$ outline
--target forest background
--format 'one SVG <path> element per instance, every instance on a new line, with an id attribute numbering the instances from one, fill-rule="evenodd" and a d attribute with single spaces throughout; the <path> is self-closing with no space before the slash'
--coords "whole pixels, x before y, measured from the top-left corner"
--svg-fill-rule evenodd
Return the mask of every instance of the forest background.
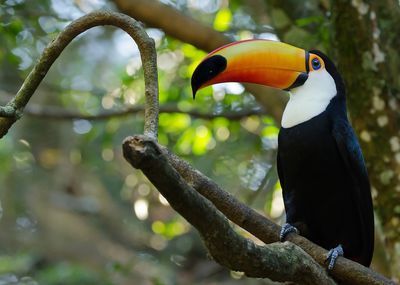
<path id="1" fill-rule="evenodd" d="M 238 1 L 216 0 L 137 1 L 109 0 L 44 0 L 38 1 L 6 0 L 0 4 L 0 100 L 3 105 L 15 95 L 47 44 L 73 20 L 94 10 L 107 9 L 128 14 L 145 25 L 147 33 L 155 40 L 158 57 L 160 108 L 159 142 L 189 162 L 248 205 L 280 224 L 284 221 L 284 211 L 276 169 L 277 136 L 281 114 L 288 95 L 282 92 L 253 86 L 250 92 L 239 84 L 225 84 L 207 88 L 193 101 L 190 86 L 190 77 L 195 67 L 208 51 L 232 40 L 259 38 L 279 40 L 307 49 L 323 49 L 337 64 L 347 84 L 349 114 L 363 148 L 372 184 L 376 219 L 376 246 L 373 269 L 387 276 L 398 277 L 400 264 L 400 150 L 398 102 L 400 95 L 400 60 L 398 56 L 400 16 L 399 1 L 300 1 L 248 0 Z M 123 31 L 110 27 L 96 27 L 76 38 L 57 60 L 25 109 L 23 116 L 0 142 L 0 282 L 35 282 L 45 284 L 271 284 L 268 280 L 250 279 L 210 261 L 198 233 L 174 211 L 140 171 L 134 170 L 122 157 L 121 142 L 126 136 L 143 132 L 144 88 L 140 57 L 136 44 Z M 238 229 L 245 237 L 250 235 Z"/>

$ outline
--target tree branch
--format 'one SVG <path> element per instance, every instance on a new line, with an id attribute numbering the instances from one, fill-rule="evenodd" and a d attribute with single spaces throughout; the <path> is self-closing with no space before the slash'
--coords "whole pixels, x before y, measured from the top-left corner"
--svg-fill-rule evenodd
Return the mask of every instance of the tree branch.
<path id="1" fill-rule="evenodd" d="M 229 219 L 267 244 L 273 243 L 279 241 L 279 235 L 280 227 L 263 216 L 239 201 L 231 194 L 223 190 L 214 182 L 206 176 L 186 162 L 170 152 L 164 147 L 158 146 L 158 149 L 163 153 L 170 163 L 187 183 L 189 185 L 214 204 L 216 208 L 224 214 Z M 334 268 L 330 273 L 338 280 L 347 284 L 395 284 L 392 281 L 366 267 L 345 258 L 339 258 Z M 292 234 L 288 236 L 288 240 L 300 247 L 322 266 L 326 266 L 325 261 L 327 255 L 327 251 L 311 242 L 299 235 Z M 126 139 L 123 146 L 125 158 L 132 164 L 131 152 L 136 151 L 138 136 Z M 153 173 L 161 180 L 160 170 L 152 167 L 150 162 L 145 173 Z M 180 199 L 180 191 L 173 192 L 177 199 Z M 158 182 L 150 179 L 158 189 Z M 146 140 L 139 136 L 139 140 Z M 139 143 L 143 146 L 145 142 Z M 130 147 L 135 149 L 130 151 Z M 322 284 L 318 282 L 314 284 Z"/>
<path id="2" fill-rule="evenodd" d="M 126 15 L 109 11 L 97 11 L 86 15 L 74 21 L 70 24 L 46 47 L 36 65 L 25 80 L 17 94 L 6 106 L 0 108 L 0 125 L 0 138 L 2 138 L 13 124 L 21 115 L 24 108 L 47 73 L 53 63 L 59 56 L 64 49 L 76 36 L 93 27 L 103 25 L 110 25 L 118 27 L 128 33 L 137 44 L 140 51 L 145 78 L 146 109 L 145 112 L 145 134 L 150 137 L 157 138 L 158 120 L 158 87 L 156 54 L 154 42 L 146 33 L 140 23 Z"/>
<path id="3" fill-rule="evenodd" d="M 155 141 L 142 136 L 134 136 L 126 139 L 123 144 L 124 157 L 130 162 L 132 166 L 141 170 L 157 188 L 163 196 L 167 199 L 171 206 L 199 231 L 212 257 L 219 263 L 235 271 L 241 271 L 251 277 L 263 278 L 267 277 L 277 281 L 291 281 L 301 284 L 336 284 L 319 265 L 307 254 L 300 248 L 289 242 L 272 244 L 264 246 L 260 246 L 236 233 L 231 227 L 223 214 L 216 209 L 212 203 L 188 185 L 178 172 L 170 163 L 164 152 Z"/>
<path id="4" fill-rule="evenodd" d="M 133 106 L 121 110 L 101 112 L 97 114 L 91 115 L 84 114 L 77 112 L 66 110 L 62 108 L 53 106 L 51 107 L 43 107 L 38 105 L 30 104 L 24 109 L 24 114 L 41 119 L 68 120 L 76 119 L 95 120 L 104 120 L 117 117 L 124 117 L 139 113 L 143 113 L 145 110 L 144 106 Z M 166 105 L 160 106 L 159 113 L 179 113 L 186 114 L 194 118 L 199 118 L 209 120 L 222 117 L 231 120 L 237 120 L 254 115 L 259 116 L 268 114 L 264 110 L 256 109 L 224 112 L 215 114 L 209 113 L 203 113 L 196 110 L 183 111 L 174 105 Z"/>

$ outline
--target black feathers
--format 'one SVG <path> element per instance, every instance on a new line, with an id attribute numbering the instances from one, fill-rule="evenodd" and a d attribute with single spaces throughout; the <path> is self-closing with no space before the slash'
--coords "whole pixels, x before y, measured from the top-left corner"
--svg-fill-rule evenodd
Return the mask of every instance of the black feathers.
<path id="1" fill-rule="evenodd" d="M 344 94 L 338 94 L 331 101 L 325 111 L 311 119 L 290 128 L 281 128 L 279 135 L 278 152 L 278 172 L 282 187 L 284 200 L 288 223 L 297 227 L 302 235 L 327 249 L 331 249 L 341 244 L 344 250 L 344 256 L 369 267 L 372 258 L 374 243 L 374 224 L 372 202 L 369 183 L 366 169 L 359 144 L 347 118 Z M 336 82 L 341 82 L 339 73 L 332 75 Z"/>

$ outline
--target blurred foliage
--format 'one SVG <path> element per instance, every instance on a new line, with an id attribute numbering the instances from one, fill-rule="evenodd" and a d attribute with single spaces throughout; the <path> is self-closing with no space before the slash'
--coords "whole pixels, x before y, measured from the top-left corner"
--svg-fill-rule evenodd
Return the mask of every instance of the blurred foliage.
<path id="1" fill-rule="evenodd" d="M 0 198 L 4 211 L 0 226 L 0 284 L 211 284 L 215 282 L 250 284 L 267 284 L 266 281 L 246 279 L 240 274 L 234 274 L 209 261 L 200 239 L 187 222 L 170 209 L 166 201 L 139 171 L 134 171 L 122 158 L 120 143 L 128 135 L 142 132 L 143 124 L 142 113 L 123 118 L 114 118 L 104 121 L 72 120 L 58 121 L 24 117 L 0 143 Z M 235 121 L 222 118 L 207 120 L 192 118 L 184 112 L 193 109 L 210 114 L 259 108 L 253 97 L 243 93 L 243 88 L 238 83 L 204 89 L 193 102 L 190 86 L 191 73 L 206 53 L 170 37 L 156 29 L 147 29 L 148 33 L 155 39 L 158 55 L 160 94 L 160 103 L 176 106 L 182 113 L 160 114 L 160 142 L 181 156 L 229 190 L 267 214 L 271 211 L 272 195 L 277 180 L 274 166 L 277 129 L 271 118 L 254 116 Z M 92 29 L 72 42 L 53 66 L 30 103 L 50 107 L 57 107 L 92 115 L 111 110 L 117 110 L 144 102 L 143 76 L 137 47 L 124 32 L 108 27 Z M 6 102 L 17 90 L 48 42 L 73 19 L 95 9 L 105 8 L 114 9 L 111 1 L 76 1 L 48 0 L 38 1 L 8 0 L 1 4 L 0 47 L 1 72 L 0 76 L 1 102 Z M 255 26 L 243 9 L 241 1 L 169 1 L 172 5 L 221 31 L 236 33 L 236 37 Z M 275 218 L 282 218 L 282 204 L 275 207 Z M 240 22 L 241 17 L 245 20 L 239 28 L 230 24 Z"/>
<path id="2" fill-rule="evenodd" d="M 165 200 L 139 171 L 133 170 L 122 157 L 121 142 L 126 136 L 143 132 L 143 117 L 141 113 L 102 121 L 37 119 L 26 116 L 20 120 L 0 142 L 0 239 L 0 284 L 257 284 L 271 284 L 264 280 L 248 279 L 237 273 L 232 273 L 210 261 L 196 232 L 170 208 Z M 255 109 L 259 108 L 254 98 L 238 84 L 219 85 L 202 90 L 193 102 L 190 86 L 190 75 L 206 53 L 168 36 L 163 31 L 149 28 L 147 32 L 155 39 L 158 55 L 160 103 L 177 107 L 182 113 L 160 114 L 159 141 L 185 159 L 243 201 L 279 222 L 284 219 L 281 192 L 276 173 L 275 162 L 278 127 L 269 116 L 252 116 L 235 122 L 224 118 L 208 120 L 194 118 L 184 112 L 193 109 L 209 114 Z M 94 115 L 106 111 L 117 110 L 144 102 L 143 77 L 139 54 L 135 44 L 124 32 L 108 27 L 96 27 L 74 40 L 58 59 L 33 97 L 31 103 Z M 43 49 L 60 30 L 73 19 L 96 9 L 115 9 L 111 0 L 79 0 L 75 1 L 55 0 L 7 0 L 0 4 L 0 99 L 3 104 L 16 92 Z M 269 23 L 257 23 L 252 14 L 252 1 L 171 1 L 165 2 L 203 22 L 238 39 L 253 37 L 276 38 Z M 329 34 L 326 18 L 322 15 L 302 18 L 293 24 L 280 12 L 274 10 L 271 16 L 277 26 L 290 25 L 291 35 L 285 35 L 294 42 L 306 38 L 327 46 Z M 307 26 L 318 31 L 312 35 L 302 28 Z"/>

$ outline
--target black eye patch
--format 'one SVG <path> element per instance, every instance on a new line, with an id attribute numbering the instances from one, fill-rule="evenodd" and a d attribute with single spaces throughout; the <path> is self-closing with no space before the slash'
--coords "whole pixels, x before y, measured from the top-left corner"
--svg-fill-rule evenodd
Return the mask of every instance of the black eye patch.
<path id="1" fill-rule="evenodd" d="M 191 79 L 191 83 L 193 94 L 193 98 L 195 98 L 195 95 L 198 89 L 207 82 L 215 77 L 226 69 L 227 63 L 227 59 L 220 55 L 215 55 L 208 58 L 199 64 L 195 70 L 193 74 Z"/>

